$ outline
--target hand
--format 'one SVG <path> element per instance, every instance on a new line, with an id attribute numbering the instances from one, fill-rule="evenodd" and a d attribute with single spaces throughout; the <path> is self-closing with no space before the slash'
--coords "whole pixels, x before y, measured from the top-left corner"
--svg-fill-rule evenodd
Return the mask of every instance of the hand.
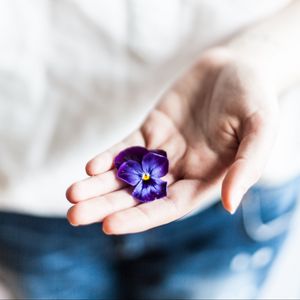
<path id="1" fill-rule="evenodd" d="M 246 63 L 237 59 L 226 49 L 214 49 L 205 53 L 195 65 L 168 90 L 140 128 L 123 141 L 105 152 L 98 155 L 87 164 L 86 171 L 91 177 L 73 184 L 67 191 L 67 198 L 75 205 L 68 211 L 68 219 L 72 225 L 82 225 L 103 221 L 103 231 L 108 234 L 123 234 L 143 231 L 178 219 L 196 209 L 213 193 L 221 187 L 223 205 L 231 214 L 235 211 L 245 193 L 260 177 L 272 147 L 277 129 L 277 99 L 262 76 Z M 122 182 L 116 179 L 113 167 L 113 160 L 120 150 L 133 145 L 139 145 L 154 149 L 162 149 L 167 151 L 170 164 L 170 169 L 166 179 L 169 184 L 167 197 L 149 203 L 139 204 L 132 197 Z"/>

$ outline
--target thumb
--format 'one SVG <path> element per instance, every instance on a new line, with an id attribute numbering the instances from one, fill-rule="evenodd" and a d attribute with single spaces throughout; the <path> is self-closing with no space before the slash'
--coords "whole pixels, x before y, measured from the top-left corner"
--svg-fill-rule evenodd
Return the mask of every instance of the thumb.
<path id="1" fill-rule="evenodd" d="M 264 119 L 264 114 L 260 113 L 255 113 L 245 120 L 243 135 L 234 162 L 230 167 L 222 183 L 222 200 L 224 208 L 232 214 L 236 211 L 244 195 L 250 187 L 258 181 L 262 173 L 274 143 L 277 126 L 275 122 Z"/>

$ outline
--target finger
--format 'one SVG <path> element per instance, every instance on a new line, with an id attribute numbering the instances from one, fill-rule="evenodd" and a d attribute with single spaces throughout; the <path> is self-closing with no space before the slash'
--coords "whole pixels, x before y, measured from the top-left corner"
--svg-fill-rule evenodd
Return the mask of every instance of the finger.
<path id="1" fill-rule="evenodd" d="M 176 135 L 178 131 L 173 122 L 165 114 L 160 111 L 155 109 L 149 115 L 141 128 L 141 131 L 147 143 L 147 148 L 151 149 L 155 149 L 160 148 L 161 144 L 171 137 Z M 162 126 L 158 126 L 158 122 L 160 125 Z"/>
<path id="2" fill-rule="evenodd" d="M 105 151 L 98 155 L 87 163 L 86 167 L 86 171 L 88 175 L 92 176 L 100 174 L 108 171 L 112 169 L 114 165 L 113 166 L 115 156 L 122 150 L 125 148 L 132 146 L 144 146 L 145 142 L 142 134 L 140 130 L 137 130 L 121 142 L 116 144 L 109 149 L 110 150 Z"/>
<path id="3" fill-rule="evenodd" d="M 168 197 L 150 202 L 138 205 L 134 207 L 114 213 L 103 219 L 103 231 L 107 234 L 124 234 L 140 232 L 171 222 L 180 218 L 188 213 L 197 207 L 201 206 L 201 200 L 210 198 L 212 189 L 208 185 L 199 183 L 197 180 L 181 180 L 170 186 L 168 192 Z"/>
<path id="4" fill-rule="evenodd" d="M 80 202 L 69 209 L 67 216 L 70 223 L 75 226 L 81 225 L 85 225 L 102 221 L 102 219 L 108 215 L 121 210 L 135 206 L 137 202 L 130 194 L 126 189 L 124 189 L 119 191 L 108 194 L 104 196 L 91 199 Z"/>
<path id="5" fill-rule="evenodd" d="M 116 178 L 116 170 L 112 170 L 105 173 L 87 178 L 81 181 L 75 183 L 70 186 L 67 191 L 66 194 L 67 199 L 72 203 L 75 203 L 112 192 L 117 190 L 125 186 L 124 182 Z"/>
<path id="6" fill-rule="evenodd" d="M 251 186 L 257 182 L 263 171 L 274 142 L 276 125 L 270 123 L 266 124 L 263 119 L 262 115 L 254 114 L 245 126 L 245 133 L 242 139 L 234 162 L 229 169 L 223 181 L 222 188 L 222 199 L 224 207 L 227 210 L 231 213 L 235 212 L 243 197 L 243 196 Z"/>
<path id="7" fill-rule="evenodd" d="M 126 188 L 118 191 L 107 194 L 103 196 L 93 198 L 79 202 L 72 207 L 70 209 L 67 215 L 69 220 L 72 225 L 80 225 L 89 224 L 102 221 L 101 220 L 105 217 L 110 214 L 118 211 L 123 209 L 132 207 L 140 203 L 132 197 L 130 188 Z M 168 175 L 163 178 L 169 182 L 171 179 Z"/>
<path id="8" fill-rule="evenodd" d="M 169 160 L 170 166 L 170 171 L 174 172 L 175 170 L 176 172 L 176 166 L 178 162 L 178 161 L 182 159 L 186 151 L 187 146 L 185 140 L 182 135 L 178 133 L 173 133 L 175 134 L 170 135 L 163 143 L 158 146 L 158 148 L 163 150 L 166 151 Z"/>
<path id="9" fill-rule="evenodd" d="M 177 134 L 178 135 L 171 136 L 163 143 L 157 146 L 158 149 L 160 149 L 164 150 L 167 154 L 167 155 L 169 162 L 169 170 L 167 175 L 162 178 L 164 180 L 168 182 L 168 185 L 170 185 L 175 182 L 175 181 L 180 179 L 181 174 L 181 168 L 178 168 L 178 163 L 183 157 L 185 153 L 186 149 L 186 144 L 182 136 Z"/>
<path id="10" fill-rule="evenodd" d="M 178 171 L 176 167 L 179 160 L 183 158 L 187 148 L 186 142 L 182 135 L 178 130 L 172 121 L 163 113 L 155 109 L 149 116 L 142 128 L 143 135 L 144 135 L 147 142 L 147 147 L 150 149 L 161 149 L 165 151 L 169 160 L 169 177 L 168 182 L 173 182 L 177 176 Z M 163 129 L 156 125 L 158 118 L 164 124 Z"/>

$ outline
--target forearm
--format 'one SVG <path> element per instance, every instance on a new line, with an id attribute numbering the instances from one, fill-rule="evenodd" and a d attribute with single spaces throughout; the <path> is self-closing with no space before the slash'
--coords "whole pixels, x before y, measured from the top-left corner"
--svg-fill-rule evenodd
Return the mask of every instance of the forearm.
<path id="1" fill-rule="evenodd" d="M 283 10 L 267 19 L 247 29 L 226 43 L 225 47 L 234 53 L 240 59 L 248 62 L 266 78 L 279 93 L 296 82 L 300 82 L 300 1 L 295 0 Z"/>

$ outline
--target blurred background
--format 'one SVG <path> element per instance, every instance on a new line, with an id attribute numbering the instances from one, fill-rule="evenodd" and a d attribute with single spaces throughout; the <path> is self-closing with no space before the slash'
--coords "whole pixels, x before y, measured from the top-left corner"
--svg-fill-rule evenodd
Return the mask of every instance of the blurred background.
<path id="1" fill-rule="evenodd" d="M 291 1 L 277 0 L 246 1 L 226 0 L 86 0 L 0 0 L 0 209 L 3 214 L 29 215 L 41 218 L 64 218 L 70 205 L 65 199 L 65 190 L 72 183 L 85 176 L 84 164 L 96 154 L 106 149 L 121 139 L 138 126 L 157 102 L 162 93 L 203 51 L 228 39 L 257 22 L 274 14 L 289 5 Z M 300 88 L 296 86 L 280 97 L 281 124 L 279 136 L 259 185 L 273 186 L 298 174 L 300 169 L 300 135 L 294 124 L 299 124 L 300 108 Z M 300 299 L 300 213 L 299 208 L 294 216 L 286 216 L 291 221 L 289 234 L 264 283 L 259 298 L 264 299 Z M 242 273 L 246 270 L 264 268 L 273 258 L 272 248 L 264 247 L 254 253 L 242 251 L 233 257 L 228 268 L 236 274 Z M 7 284 L 13 274 L 0 261 L 0 299 L 14 298 L 15 294 Z M 267 229 L 275 234 L 285 220 L 281 219 Z M 14 238 L 19 239 L 23 236 L 20 226 Z M 0 220 L 0 232 L 5 232 L 5 223 Z M 0 256 L 6 251 L 0 241 Z M 251 286 L 239 286 L 235 289 L 251 289 Z M 10 236 L 4 236 L 1 241 L 10 241 Z M 237 291 L 236 298 L 242 298 Z"/>

